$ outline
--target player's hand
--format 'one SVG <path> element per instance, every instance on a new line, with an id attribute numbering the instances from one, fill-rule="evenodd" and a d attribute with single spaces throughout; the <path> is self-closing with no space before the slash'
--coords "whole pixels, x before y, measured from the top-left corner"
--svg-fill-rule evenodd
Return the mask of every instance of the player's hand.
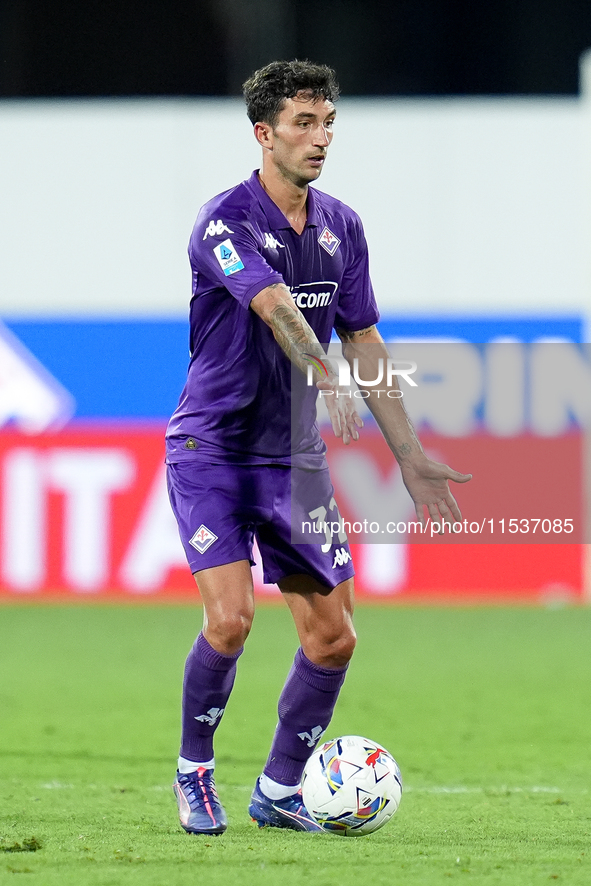
<path id="1" fill-rule="evenodd" d="M 363 427 L 363 422 L 356 409 L 351 387 L 339 386 L 337 378 L 333 376 L 317 382 L 317 387 L 320 391 L 324 391 L 323 399 L 327 407 L 333 431 L 336 437 L 341 437 L 345 445 L 349 445 L 352 439 L 359 440 L 359 429 Z"/>
<path id="2" fill-rule="evenodd" d="M 426 525 L 425 508 L 433 522 L 443 526 L 444 523 L 451 527 L 454 522 L 461 522 L 462 515 L 457 503 L 449 488 L 449 480 L 459 483 L 466 483 L 472 478 L 472 474 L 463 474 L 443 464 L 435 462 L 423 455 L 420 459 L 401 462 L 400 466 L 404 483 L 415 505 L 415 512 L 424 529 Z"/>

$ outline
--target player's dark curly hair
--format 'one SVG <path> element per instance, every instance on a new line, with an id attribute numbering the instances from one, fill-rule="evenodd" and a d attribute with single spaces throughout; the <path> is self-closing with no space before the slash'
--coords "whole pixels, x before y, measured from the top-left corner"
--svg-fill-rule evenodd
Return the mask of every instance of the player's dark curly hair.
<path id="1" fill-rule="evenodd" d="M 296 59 L 291 61 L 275 61 L 256 71 L 244 84 L 243 89 L 248 116 L 252 124 L 259 122 L 275 126 L 285 99 L 293 98 L 302 91 L 312 100 L 324 99 L 334 103 L 339 97 L 339 88 L 335 73 L 330 67 Z"/>

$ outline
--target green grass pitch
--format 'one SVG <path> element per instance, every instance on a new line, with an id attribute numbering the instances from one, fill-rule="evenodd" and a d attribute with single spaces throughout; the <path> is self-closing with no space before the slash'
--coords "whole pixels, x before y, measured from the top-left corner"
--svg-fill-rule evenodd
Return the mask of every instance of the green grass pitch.
<path id="1" fill-rule="evenodd" d="M 400 810 L 381 832 L 359 839 L 257 829 L 246 813 L 251 788 L 266 756 L 276 719 L 276 701 L 297 641 L 287 610 L 280 606 L 260 607 L 239 670 L 235 690 L 217 735 L 217 782 L 230 819 L 229 831 L 219 838 L 189 837 L 179 827 L 171 786 L 178 746 L 179 692 L 184 657 L 202 622 L 199 607 L 170 606 L 4 606 L 0 608 L 0 884 L 43 886 L 182 886 L 204 883 L 213 886 L 357 886 L 361 883 L 437 886 L 450 883 L 532 886 L 551 883 L 591 884 L 591 611 L 584 609 L 359 607 L 355 617 L 360 642 L 328 735 L 362 733 L 386 745 L 401 765 L 405 788 Z"/>

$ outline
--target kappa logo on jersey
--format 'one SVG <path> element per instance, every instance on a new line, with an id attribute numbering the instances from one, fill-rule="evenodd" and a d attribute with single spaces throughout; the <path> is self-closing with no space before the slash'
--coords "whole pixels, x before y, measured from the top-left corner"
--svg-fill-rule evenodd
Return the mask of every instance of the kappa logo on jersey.
<path id="1" fill-rule="evenodd" d="M 329 228 L 325 226 L 318 239 L 319 244 L 332 256 L 334 255 L 341 242 L 339 238 L 331 232 Z"/>
<path id="2" fill-rule="evenodd" d="M 225 708 L 219 708 L 213 707 L 206 712 L 208 713 L 199 716 L 195 716 L 194 719 L 198 721 L 206 723 L 211 726 L 215 725 L 217 720 L 221 717 L 224 712 Z"/>
<path id="3" fill-rule="evenodd" d="M 219 236 L 226 232 L 231 234 L 235 233 L 224 224 L 222 220 L 215 221 L 211 220 L 208 225 L 206 229 L 203 238 L 204 241 L 208 236 Z"/>
<path id="4" fill-rule="evenodd" d="M 335 551 L 335 555 L 333 564 L 332 568 L 345 565 L 352 559 L 350 552 L 349 552 L 342 547 Z"/>
<path id="5" fill-rule="evenodd" d="M 228 276 L 244 268 L 244 265 L 230 239 L 227 239 L 213 249 L 214 253 L 225 275 Z"/>
<path id="6" fill-rule="evenodd" d="M 311 748 L 315 746 L 321 735 L 323 731 L 322 726 L 316 726 L 312 728 L 310 733 L 306 732 L 298 733 L 298 736 L 301 740 L 306 741 L 307 745 Z"/>
<path id="7" fill-rule="evenodd" d="M 331 303 L 338 287 L 338 283 L 330 281 L 318 281 L 316 282 L 304 283 L 292 288 L 291 293 L 296 305 L 301 309 L 310 308 L 325 307 Z"/>
<path id="8" fill-rule="evenodd" d="M 189 542 L 199 553 L 203 554 L 218 538 L 214 533 L 202 524 L 192 537 Z"/>
<path id="9" fill-rule="evenodd" d="M 262 248 L 269 248 L 273 249 L 280 248 L 285 248 L 285 246 L 276 239 L 273 235 L 269 233 L 265 233 L 265 241 Z"/>

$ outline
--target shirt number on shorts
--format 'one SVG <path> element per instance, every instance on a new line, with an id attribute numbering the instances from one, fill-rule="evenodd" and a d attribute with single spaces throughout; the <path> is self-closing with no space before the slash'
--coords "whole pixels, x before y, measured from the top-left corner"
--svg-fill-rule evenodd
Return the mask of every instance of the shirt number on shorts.
<path id="1" fill-rule="evenodd" d="M 331 513 L 329 520 L 327 522 L 327 509 L 323 506 L 318 507 L 309 513 L 310 518 L 316 520 L 316 530 L 320 535 L 323 531 L 326 541 L 322 544 L 321 549 L 322 553 L 327 553 L 333 545 L 333 531 L 337 530 L 339 543 L 343 543 L 347 541 L 347 536 L 344 527 L 343 521 L 340 515 L 336 501 L 333 496 L 329 503 L 329 509 Z"/>

